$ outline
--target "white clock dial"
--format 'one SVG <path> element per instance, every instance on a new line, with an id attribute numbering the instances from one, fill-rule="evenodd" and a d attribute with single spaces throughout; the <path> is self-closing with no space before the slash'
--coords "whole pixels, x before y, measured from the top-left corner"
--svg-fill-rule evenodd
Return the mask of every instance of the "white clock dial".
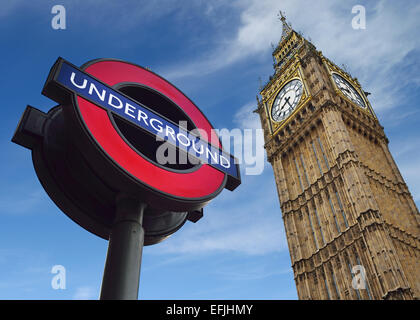
<path id="1" fill-rule="evenodd" d="M 301 81 L 297 79 L 294 79 L 286 84 L 279 92 L 274 101 L 271 111 L 271 116 L 274 121 L 279 122 L 285 119 L 291 114 L 298 104 L 302 95 L 303 91 L 303 85 Z"/>
<path id="2" fill-rule="evenodd" d="M 349 82 L 339 75 L 333 72 L 332 77 L 333 79 L 338 88 L 342 91 L 345 96 L 352 101 L 362 108 L 366 108 L 366 105 L 363 99 L 357 91 Z"/>

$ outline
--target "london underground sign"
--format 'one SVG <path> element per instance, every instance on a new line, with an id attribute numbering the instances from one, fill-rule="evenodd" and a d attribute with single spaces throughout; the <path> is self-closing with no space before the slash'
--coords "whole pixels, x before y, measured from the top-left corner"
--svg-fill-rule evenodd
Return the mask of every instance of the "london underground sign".
<path id="1" fill-rule="evenodd" d="M 163 117 L 111 87 L 125 83 L 140 85 L 156 91 L 170 99 L 176 104 L 197 127 L 206 132 L 208 137 L 213 137 L 212 126 L 196 106 L 181 92 L 170 83 L 151 72 L 138 66 L 123 61 L 107 60 L 100 60 L 84 66 L 84 71 L 59 58 L 53 67 L 48 78 L 43 91 L 45 95 L 61 103 L 72 103 L 81 120 L 103 150 L 120 166 L 131 175 L 146 185 L 169 196 L 191 199 L 208 197 L 218 191 L 222 185 L 232 191 L 240 182 L 239 169 L 232 156 L 221 150 L 221 146 L 219 140 L 213 139 L 217 145 L 213 145 L 187 132 L 168 119 Z M 186 151 L 200 159 L 205 164 L 190 172 L 174 172 L 150 162 L 132 149 L 115 129 L 111 122 L 112 113 L 119 115 L 145 131 L 158 136 L 182 150 Z"/>
<path id="2" fill-rule="evenodd" d="M 56 86 L 60 91 L 60 87 L 65 90 L 61 98 L 54 93 L 50 96 L 60 102 L 64 102 L 68 99 L 67 94 L 75 94 L 109 111 L 116 113 L 128 121 L 150 133 L 160 137 L 180 149 L 197 158 L 204 163 L 207 163 L 229 176 L 228 188 L 232 188 L 236 187 L 239 181 L 239 172 L 238 167 L 235 163 L 235 158 L 225 152 L 219 147 L 214 146 L 207 142 L 181 128 L 176 124 L 114 89 L 105 83 L 96 79 L 92 76 L 69 63 L 63 59 L 58 59 L 49 76 L 44 93 L 49 97 L 51 88 Z M 144 69 L 138 69 L 138 84 L 144 82 Z M 126 73 L 127 64 L 123 62 L 118 62 L 114 61 L 113 64 L 120 65 L 121 71 Z M 162 82 L 163 86 L 172 87 L 172 89 L 178 90 L 168 83 Z M 128 65 L 129 69 L 133 67 L 132 65 Z M 190 118 L 195 118 L 193 113 Z"/>
<path id="3" fill-rule="evenodd" d="M 37 174 L 45 190 L 61 210 L 85 229 L 105 239 L 110 239 L 107 266 L 109 261 L 113 234 L 115 239 L 124 237 L 116 226 L 121 221 L 128 221 L 127 208 L 139 211 L 138 222 L 144 235 L 144 245 L 153 244 L 161 241 L 181 227 L 188 220 L 195 222 L 202 216 L 203 207 L 224 189 L 233 190 L 240 184 L 239 168 L 234 157 L 224 150 L 210 123 L 198 107 L 178 89 L 166 80 L 149 70 L 128 62 L 111 59 L 100 59 L 91 61 L 78 68 L 60 57 L 52 67 L 44 86 L 42 93 L 60 104 L 46 113 L 28 105 L 11 140 L 32 150 L 33 163 Z M 162 146 L 196 160 L 189 163 L 162 164 L 156 155 Z M 138 250 L 132 249 L 134 257 Z"/>

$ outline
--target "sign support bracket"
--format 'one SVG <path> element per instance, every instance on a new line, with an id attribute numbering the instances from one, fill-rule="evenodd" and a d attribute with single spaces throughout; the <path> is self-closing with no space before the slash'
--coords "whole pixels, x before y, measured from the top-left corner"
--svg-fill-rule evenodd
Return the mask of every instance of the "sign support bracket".
<path id="1" fill-rule="evenodd" d="M 116 215 L 110 236 L 100 296 L 100 300 L 138 300 L 138 295 L 142 252 L 144 243 L 143 214 L 147 204 L 121 193 L 116 200 Z"/>

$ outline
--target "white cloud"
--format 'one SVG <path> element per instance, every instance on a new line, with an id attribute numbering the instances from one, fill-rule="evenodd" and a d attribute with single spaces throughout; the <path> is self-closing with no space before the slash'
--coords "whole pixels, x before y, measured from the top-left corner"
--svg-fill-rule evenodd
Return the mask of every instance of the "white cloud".
<path id="1" fill-rule="evenodd" d="M 256 100 L 248 103 L 244 105 L 238 109 L 234 116 L 233 122 L 239 126 L 239 128 L 246 129 L 260 129 L 261 127 L 260 119 L 258 114 L 253 112 L 256 108 L 257 104 Z"/>
<path id="2" fill-rule="evenodd" d="M 242 173 L 242 184 L 232 193 L 226 190 L 204 209 L 204 217 L 195 224 L 187 223 L 182 230 L 157 246 L 153 253 L 196 254 L 204 254 L 214 252 L 235 252 L 248 255 L 256 255 L 273 253 L 287 250 L 287 245 L 273 173 L 265 158 L 265 151 L 261 140 L 257 145 L 255 137 L 244 140 L 242 148 L 234 147 L 235 151 L 240 150 L 249 153 L 261 152 L 262 158 L 258 161 L 263 161 L 264 172 L 260 175 L 254 176 L 247 176 Z M 241 106 L 234 117 L 234 122 L 243 133 L 243 129 L 261 129 L 259 116 L 251 111 L 255 110 L 256 103 L 251 102 Z M 244 163 L 240 166 L 244 170 Z"/>
<path id="3" fill-rule="evenodd" d="M 354 16 L 351 12 L 352 4 L 347 2 L 321 1 L 284 1 L 280 3 L 276 0 L 251 0 L 234 3 L 240 12 L 240 23 L 233 37 L 219 40 L 219 46 L 192 62 L 181 63 L 182 67 L 169 68 L 163 73 L 169 78 L 191 77 L 215 72 L 248 58 L 255 60 L 269 58 L 271 54 L 270 42 L 277 44 L 281 34 L 281 24 L 275 16 L 279 9 L 284 10 L 296 31 L 302 30 L 323 53 L 339 65 L 346 64 L 354 76 L 358 77 L 365 90 L 372 93 L 371 100 L 375 110 L 384 110 L 397 106 L 400 101 L 397 94 L 408 80 L 397 69 L 411 51 L 420 49 L 420 38 L 416 32 L 420 27 L 420 4 L 411 5 L 410 10 L 399 2 L 379 1 L 367 8 L 367 29 L 355 30 L 351 27 L 351 21 Z M 415 83 L 420 83 L 420 76 L 416 74 L 409 80 Z"/>
<path id="4" fill-rule="evenodd" d="M 73 296 L 73 300 L 89 300 L 96 299 L 96 290 L 93 288 L 88 286 L 85 286 L 77 288 L 75 293 Z"/>
<path id="5" fill-rule="evenodd" d="M 416 137 L 410 137 L 404 136 L 399 139 L 395 139 L 390 141 L 389 148 L 395 159 L 400 160 L 407 160 L 415 158 L 420 155 L 420 140 Z"/>
<path id="6" fill-rule="evenodd" d="M 20 183 L 8 185 L 10 189 L 20 190 L 15 192 L 9 192 L 5 194 L 0 197 L 0 215 L 27 214 L 31 214 L 38 213 L 42 207 L 44 207 L 46 203 L 49 204 L 51 203 L 44 189 L 40 185 L 35 187 L 27 185 Z"/>
<path id="7" fill-rule="evenodd" d="M 243 268 L 238 268 L 235 266 L 237 268 L 229 268 L 232 270 L 216 270 L 215 273 L 224 278 L 230 280 L 248 281 L 253 280 L 260 280 L 265 278 L 287 274 L 293 275 L 293 268 L 279 269 L 269 269 L 265 266 L 253 266 L 255 267 L 250 269 L 248 265 L 245 271 Z"/>
<path id="8" fill-rule="evenodd" d="M 155 247 L 152 253 L 160 254 L 164 253 L 185 254 L 207 254 L 213 252 L 235 252 L 250 255 L 258 255 L 279 252 L 287 250 L 287 244 L 272 171 L 259 176 L 244 176 L 242 183 L 234 193 L 224 191 L 218 198 L 204 209 L 204 217 L 195 224 L 187 223 L 182 230 Z"/>
<path id="9" fill-rule="evenodd" d="M 196 231 L 187 233 L 184 229 L 184 238 L 180 241 L 169 241 L 165 249 L 166 252 L 185 254 L 186 253 L 192 253 L 227 252 L 235 252 L 252 255 L 257 255 L 278 252 L 285 248 L 281 241 L 280 237 L 282 234 L 280 231 L 281 220 L 275 221 L 271 221 L 267 219 L 256 224 L 237 224 L 230 218 L 225 219 L 226 224 L 224 230 L 208 229 L 204 232 L 198 233 L 198 226 Z M 209 211 L 208 214 L 214 213 Z"/>
<path id="10" fill-rule="evenodd" d="M 367 9 L 367 28 L 363 30 L 353 30 L 350 26 L 351 17 L 350 12 L 352 6 L 343 4 L 341 8 L 349 13 L 348 15 L 339 15 L 336 10 L 323 10 L 319 18 L 323 23 L 314 23 L 313 19 L 309 19 L 302 23 L 303 30 L 310 30 L 315 45 L 328 57 L 340 65 L 345 62 L 354 76 L 358 77 L 365 90 L 372 93 L 371 101 L 376 111 L 380 111 L 396 107 L 402 102 L 397 92 L 401 91 L 405 83 L 405 74 L 399 73 L 399 66 L 410 52 L 420 48 L 420 40 L 415 31 L 420 27 L 418 17 L 420 7 L 418 3 L 408 11 L 401 3 L 378 1 L 375 6 Z"/>
<path id="11" fill-rule="evenodd" d="M 281 25 L 276 22 L 276 17 L 271 9 L 271 14 L 269 14 L 272 3 L 265 1 L 242 1 L 229 4 L 237 7 L 241 12 L 240 18 L 241 24 L 233 38 L 222 38 L 218 39 L 218 45 L 212 52 L 206 53 L 205 57 L 200 57 L 195 61 L 184 63 L 180 69 L 178 66 L 169 68 L 163 72 L 167 78 L 174 79 L 189 76 L 201 75 L 209 74 L 231 65 L 248 57 L 263 52 L 268 52 L 270 46 L 270 42 L 275 42 L 281 32 Z M 271 31 L 277 29 L 277 33 Z"/>
<path id="12" fill-rule="evenodd" d="M 244 169 L 244 174 L 248 174 L 252 175 L 261 174 L 264 169 L 269 166 L 268 162 L 266 160 L 266 153 L 264 147 L 264 136 L 260 121 L 259 115 L 253 112 L 256 108 L 256 101 L 245 104 L 235 114 L 233 118 L 233 123 L 237 125 L 241 129 L 243 134 L 241 141 L 235 141 L 235 151 L 240 150 L 242 151 L 241 158 L 243 160 L 241 168 Z M 237 144 L 239 143 L 243 144 L 239 147 Z M 240 157 L 235 153 L 236 158 Z"/>

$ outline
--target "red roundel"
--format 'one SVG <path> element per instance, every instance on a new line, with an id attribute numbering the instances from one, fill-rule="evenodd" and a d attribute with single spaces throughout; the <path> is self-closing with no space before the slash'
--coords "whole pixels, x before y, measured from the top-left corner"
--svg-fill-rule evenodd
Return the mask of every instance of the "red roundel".
<path id="1" fill-rule="evenodd" d="M 107 111 L 77 95 L 77 103 L 81 117 L 90 133 L 112 161 L 123 169 L 140 182 L 157 191 L 175 197 L 190 199 L 205 198 L 213 194 L 222 188 L 226 181 L 224 173 L 207 164 L 203 164 L 196 171 L 177 172 L 169 170 L 155 164 L 137 152 L 122 138 L 114 127 Z M 198 108 L 180 91 L 167 81 L 153 73 L 136 65 L 121 61 L 109 60 L 100 60 L 88 65 L 84 70 L 98 79 L 111 86 L 129 82 L 147 86 L 159 92 L 171 100 L 181 108 L 197 127 L 205 131 L 208 137 L 212 137 L 212 126 Z M 211 139 L 215 146 L 221 147 L 218 139 Z"/>

